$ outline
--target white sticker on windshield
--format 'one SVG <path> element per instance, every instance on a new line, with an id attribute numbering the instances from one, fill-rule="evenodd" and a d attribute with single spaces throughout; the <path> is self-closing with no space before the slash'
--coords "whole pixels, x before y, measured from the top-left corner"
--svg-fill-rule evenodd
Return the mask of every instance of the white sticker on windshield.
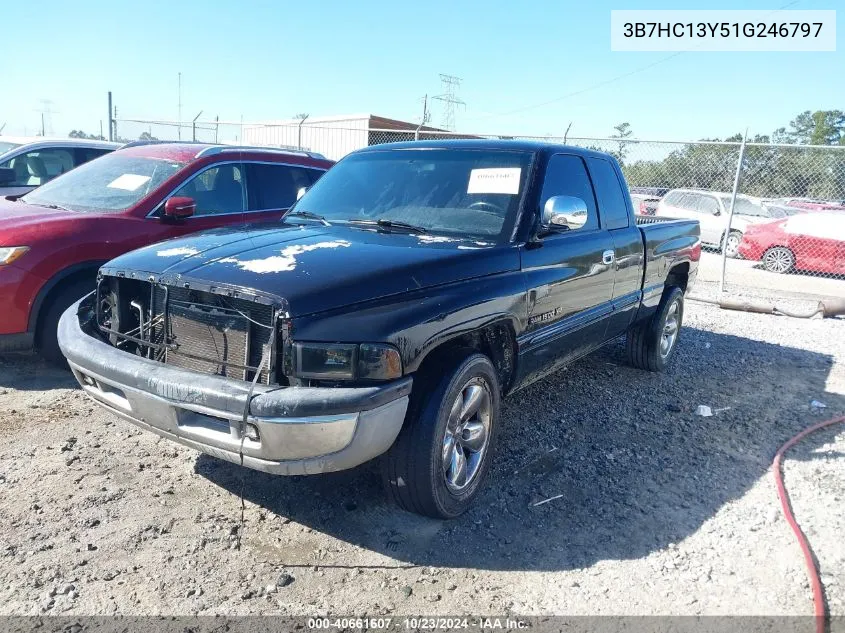
<path id="1" fill-rule="evenodd" d="M 467 189 L 467 194 L 517 194 L 519 190 L 521 172 L 521 168 L 518 167 L 514 168 L 488 168 L 474 169 L 471 171 Z"/>
<path id="2" fill-rule="evenodd" d="M 138 175 L 134 174 L 123 174 L 107 185 L 110 188 L 120 189 L 128 191 L 135 191 L 150 180 L 149 176 Z"/>

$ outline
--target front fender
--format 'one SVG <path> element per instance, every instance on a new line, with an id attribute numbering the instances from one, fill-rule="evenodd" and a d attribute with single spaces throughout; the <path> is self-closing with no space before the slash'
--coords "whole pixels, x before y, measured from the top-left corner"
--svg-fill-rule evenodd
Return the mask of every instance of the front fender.
<path id="1" fill-rule="evenodd" d="M 523 331 L 527 322 L 527 295 L 522 271 L 514 271 L 412 292 L 327 313 L 295 318 L 292 324 L 292 340 L 328 342 L 386 342 L 400 349 L 405 373 L 415 372 L 427 354 L 433 349 L 451 339 L 494 323 L 509 322 L 517 335 Z"/>

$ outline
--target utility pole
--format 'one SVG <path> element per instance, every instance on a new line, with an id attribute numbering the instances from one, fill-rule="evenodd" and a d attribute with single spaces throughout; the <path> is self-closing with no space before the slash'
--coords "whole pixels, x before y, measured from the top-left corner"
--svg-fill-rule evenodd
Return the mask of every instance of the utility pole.
<path id="1" fill-rule="evenodd" d="M 465 102 L 461 100 L 457 97 L 457 91 L 460 86 L 462 79 L 452 75 L 444 74 L 440 74 L 442 94 L 432 97 L 444 103 L 442 122 L 442 127 L 447 130 L 451 131 L 455 131 L 455 114 L 457 106 L 466 106 Z"/>
<path id="2" fill-rule="evenodd" d="M 181 71 L 178 74 L 178 118 L 177 116 L 178 124 L 178 140 L 181 140 L 181 131 L 182 109 L 181 86 Z"/>
<path id="3" fill-rule="evenodd" d="M 108 90 L 108 124 L 109 134 L 108 138 L 110 142 L 114 140 L 114 132 L 113 113 L 112 96 L 112 92 Z"/>

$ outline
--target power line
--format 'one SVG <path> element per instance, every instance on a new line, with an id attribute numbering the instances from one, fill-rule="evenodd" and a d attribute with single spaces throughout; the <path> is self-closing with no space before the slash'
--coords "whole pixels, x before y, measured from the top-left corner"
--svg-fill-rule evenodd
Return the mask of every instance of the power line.
<path id="1" fill-rule="evenodd" d="M 567 99 L 602 87 L 652 68 L 682 54 L 685 51 L 678 51 L 656 61 L 623 74 L 611 78 L 591 85 L 585 88 L 565 94 L 554 99 L 526 106 L 509 111 L 500 113 L 493 113 L 488 115 L 474 118 L 479 120 L 516 114 L 556 103 Z"/>
<path id="2" fill-rule="evenodd" d="M 492 113 L 479 117 L 474 117 L 474 120 L 482 120 L 496 117 L 507 116 L 550 105 L 587 92 L 603 87 L 647 70 L 664 63 L 688 51 L 677 51 L 656 61 L 633 70 L 594 84 L 582 89 L 568 93 L 554 99 L 526 106 L 502 113 Z M 766 15 L 770 15 L 786 9 L 799 3 L 803 0 L 792 0 Z"/>

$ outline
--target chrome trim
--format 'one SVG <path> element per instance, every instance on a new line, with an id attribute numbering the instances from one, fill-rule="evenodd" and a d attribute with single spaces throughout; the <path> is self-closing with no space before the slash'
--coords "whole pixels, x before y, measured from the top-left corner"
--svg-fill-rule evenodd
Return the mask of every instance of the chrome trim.
<path id="1" fill-rule="evenodd" d="M 183 181 L 169 192 L 144 218 L 158 218 L 157 213 L 162 209 L 164 204 L 180 189 L 209 169 L 223 165 L 234 164 L 244 164 L 275 165 L 308 169 L 325 173 L 327 169 L 299 164 L 275 161 L 239 160 L 227 160 L 213 163 L 196 172 Z M 272 211 L 283 211 L 286 209 L 262 209 L 258 210 L 246 210 L 239 212 L 230 212 L 213 214 L 213 217 L 222 217 L 232 215 L 239 215 Z M 188 221 L 194 218 L 200 218 L 211 217 L 212 213 L 205 215 L 194 215 L 184 219 Z M 248 182 L 245 189 L 247 193 L 247 199 L 244 205 L 246 207 L 248 203 Z"/>

